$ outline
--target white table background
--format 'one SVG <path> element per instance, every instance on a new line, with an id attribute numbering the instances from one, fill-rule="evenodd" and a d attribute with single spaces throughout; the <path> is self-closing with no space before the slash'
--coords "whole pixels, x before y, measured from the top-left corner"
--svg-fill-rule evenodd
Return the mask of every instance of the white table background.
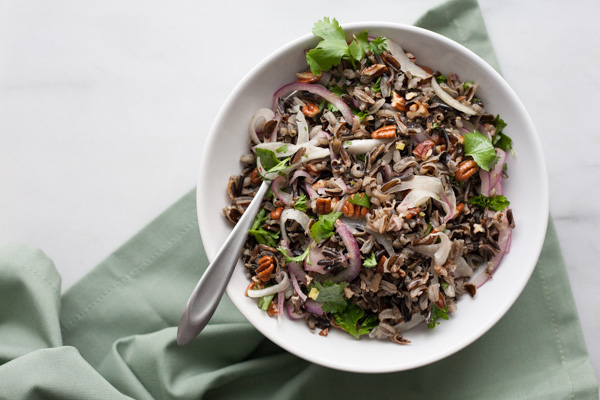
<path id="1" fill-rule="evenodd" d="M 0 0 L 0 243 L 24 242 L 43 249 L 54 261 L 63 278 L 63 291 L 195 185 L 198 162 L 208 130 L 226 96 L 249 69 L 281 45 L 310 31 L 313 23 L 327 14 L 344 23 L 366 20 L 382 20 L 411 23 L 439 1 L 368 1 L 327 2 L 308 0 L 293 3 L 275 0 L 234 2 L 111 0 L 88 1 L 70 0 Z M 550 176 L 551 212 L 555 221 L 586 340 L 597 375 L 600 379 L 600 319 L 598 309 L 600 279 L 599 250 L 597 228 L 600 222 L 599 159 L 600 135 L 598 125 L 600 81 L 600 2 L 592 0 L 483 1 L 479 2 L 505 77 L 524 102 L 541 136 Z"/>

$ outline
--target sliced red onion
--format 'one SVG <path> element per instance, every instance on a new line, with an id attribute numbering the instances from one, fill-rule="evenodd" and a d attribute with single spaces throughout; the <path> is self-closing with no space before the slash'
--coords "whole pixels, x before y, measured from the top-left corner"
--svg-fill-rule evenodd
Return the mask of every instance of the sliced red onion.
<path id="1" fill-rule="evenodd" d="M 259 290 L 248 290 L 248 297 L 253 298 L 258 298 L 277 293 L 284 291 L 290 283 L 290 281 L 287 275 L 284 271 L 280 271 L 277 275 L 276 280 L 278 277 L 282 280 L 275 285 Z"/>
<path id="2" fill-rule="evenodd" d="M 316 272 L 321 274 L 325 273 L 324 268 L 325 270 L 325 265 L 319 265 L 318 262 L 326 257 L 322 253 L 322 248 L 318 247 L 317 243 L 313 240 L 310 245 L 310 249 L 309 256 L 304 262 L 304 267 L 306 271 Z"/>
<path id="3" fill-rule="evenodd" d="M 330 181 L 333 183 L 333 184 L 342 190 L 342 193 L 339 195 L 344 195 L 347 193 L 348 189 L 348 188 L 344 180 L 338 177 Z"/>
<path id="4" fill-rule="evenodd" d="M 343 117 L 349 125 L 353 120 L 353 115 L 347 104 L 339 97 L 322 86 L 317 84 L 312 84 L 295 82 L 286 85 L 277 90 L 274 95 L 273 109 L 277 108 L 278 99 L 282 98 L 295 91 L 306 91 L 320 96 L 339 109 Z"/>
<path id="5" fill-rule="evenodd" d="M 284 295 L 284 291 L 280 291 L 277 296 L 278 298 L 277 304 L 278 308 L 278 314 L 277 316 L 278 324 L 281 324 L 281 318 L 283 311 Z"/>
<path id="6" fill-rule="evenodd" d="M 270 120 L 274 119 L 274 115 L 273 111 L 266 108 L 261 108 L 255 112 L 249 123 L 249 134 L 252 140 L 256 144 L 262 143 L 261 142 L 257 135 L 257 129 L 262 132 L 264 129 L 265 123 Z"/>
<path id="7" fill-rule="evenodd" d="M 312 182 L 314 179 L 314 177 L 304 170 L 298 170 L 296 171 L 295 171 L 291 178 L 290 183 L 291 184 L 297 179 L 300 177 L 304 177 L 306 180 L 306 182 L 312 183 Z"/>
<path id="8" fill-rule="evenodd" d="M 318 315 L 322 315 L 324 314 L 322 310 L 322 304 L 315 301 L 311 299 L 308 299 L 304 304 L 306 311 L 310 313 Z"/>
<path id="9" fill-rule="evenodd" d="M 296 280 L 306 283 L 306 279 L 304 270 L 303 270 L 301 265 L 295 262 L 293 262 L 288 265 L 288 271 L 295 276 Z"/>
<path id="10" fill-rule="evenodd" d="M 290 193 L 285 193 L 282 189 L 287 186 L 287 179 L 282 176 L 278 176 L 272 183 L 272 190 L 276 197 L 285 204 L 289 206 L 291 202 L 292 197 Z"/>
<path id="11" fill-rule="evenodd" d="M 289 242 L 289 238 L 287 234 L 286 228 L 285 226 L 287 221 L 291 219 L 296 220 L 302 227 L 302 228 L 306 230 L 309 222 L 310 222 L 310 217 L 305 213 L 301 211 L 291 208 L 285 209 L 282 213 L 280 217 L 280 229 L 282 234 L 282 238 L 285 242 Z"/>
<path id="12" fill-rule="evenodd" d="M 384 168 L 384 176 L 385 182 L 387 182 L 392 179 L 393 173 L 391 166 L 388 163 Z"/>
<path id="13" fill-rule="evenodd" d="M 295 274 L 288 268 L 289 273 L 290 271 L 290 278 L 294 289 L 298 295 L 303 301 L 307 301 L 307 296 L 303 293 L 299 286 L 297 278 Z"/>
<path id="14" fill-rule="evenodd" d="M 388 50 L 396 60 L 400 63 L 401 69 L 404 72 L 410 72 L 412 76 L 416 77 L 425 78 L 430 76 L 426 71 L 419 67 L 411 61 L 405 53 L 401 46 L 390 40 L 386 38 L 387 48 Z"/>
<path id="15" fill-rule="evenodd" d="M 479 114 L 475 110 L 461 103 L 446 92 L 441 88 L 435 79 L 431 79 L 431 85 L 435 92 L 438 97 L 448 105 L 456 109 L 457 110 L 469 115 L 474 115 Z"/>
<path id="16" fill-rule="evenodd" d="M 493 168 L 490 172 L 490 180 L 489 187 L 490 185 L 490 190 L 495 187 L 498 181 L 502 179 L 501 177 L 504 165 L 506 161 L 507 155 L 502 149 L 496 148 L 497 161 Z"/>
<path id="17" fill-rule="evenodd" d="M 313 190 L 311 186 L 308 182 L 305 182 L 305 187 L 310 199 L 312 199 L 311 200 L 319 197 L 319 196 L 316 191 Z"/>
<path id="18" fill-rule="evenodd" d="M 490 190 L 490 172 L 480 169 L 479 173 L 481 181 L 480 192 L 480 194 L 485 196 L 489 196 Z"/>
<path id="19" fill-rule="evenodd" d="M 360 273 L 361 263 L 359 246 L 354 237 L 346 225 L 342 221 L 338 220 L 335 223 L 337 233 L 341 238 L 347 250 L 349 266 L 341 272 L 334 276 L 332 276 L 330 280 L 335 283 L 345 281 L 349 282 L 355 279 L 358 275 Z"/>
<path id="20" fill-rule="evenodd" d="M 492 274 L 496 272 L 505 254 L 509 251 L 511 242 L 512 230 L 507 223 L 501 224 L 496 222 L 496 226 L 499 228 L 498 247 L 501 249 L 488 263 L 492 271 Z M 490 275 L 484 270 L 473 279 L 471 283 L 475 285 L 478 288 L 482 286 L 490 279 Z"/>
<path id="21" fill-rule="evenodd" d="M 292 305 L 289 301 L 285 303 L 286 311 L 287 314 L 290 319 L 295 320 L 303 319 L 306 315 L 305 313 L 295 314 Z"/>

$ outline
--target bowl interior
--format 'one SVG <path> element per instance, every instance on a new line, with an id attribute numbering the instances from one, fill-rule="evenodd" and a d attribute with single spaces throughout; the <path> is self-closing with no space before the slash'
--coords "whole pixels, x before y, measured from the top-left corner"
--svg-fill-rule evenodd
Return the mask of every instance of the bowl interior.
<path id="1" fill-rule="evenodd" d="M 445 73 L 456 72 L 461 79 L 479 83 L 478 96 L 483 99 L 488 112 L 501 115 L 508 124 L 504 131 L 513 139 L 516 157 L 510 156 L 508 162 L 510 179 L 506 180 L 505 193 L 513 209 L 516 225 L 512 238 L 511 251 L 505 257 L 493 279 L 484 285 L 473 299 L 463 296 L 458 302 L 458 310 L 431 332 L 424 324 L 404 334 L 412 343 L 404 347 L 389 342 L 364 339 L 358 340 L 334 329 L 327 337 L 311 334 L 303 321 L 293 321 L 284 317 L 281 325 L 257 308 L 255 300 L 243 296 L 248 283 L 243 266 L 239 262 L 226 292 L 241 313 L 265 336 L 283 348 L 305 359 L 328 367 L 355 372 L 390 372 L 419 367 L 446 357 L 473 342 L 489 329 L 504 315 L 520 294 L 535 267 L 544 239 L 548 214 L 548 194 L 546 170 L 537 133 L 521 102 L 499 74 L 472 52 L 445 37 L 414 27 L 389 23 L 361 23 L 343 26 L 347 33 L 357 33 L 367 30 L 373 35 L 383 35 L 397 42 L 417 57 L 419 63 Z M 201 161 L 197 200 L 201 234 L 208 258 L 212 259 L 230 232 L 231 226 L 222 215 L 222 208 L 228 204 L 226 186 L 229 176 L 240 172 L 239 156 L 248 152 L 248 124 L 254 112 L 259 108 L 271 106 L 273 93 L 280 87 L 295 80 L 295 73 L 307 69 L 303 51 L 317 42 L 311 35 L 306 35 L 275 52 L 251 71 L 233 91 L 215 120 Z"/>

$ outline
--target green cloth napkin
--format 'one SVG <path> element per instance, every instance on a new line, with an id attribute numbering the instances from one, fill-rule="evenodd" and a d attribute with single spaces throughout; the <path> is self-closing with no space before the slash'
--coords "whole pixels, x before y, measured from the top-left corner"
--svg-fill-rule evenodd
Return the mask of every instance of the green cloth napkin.
<path id="1" fill-rule="evenodd" d="M 210 323 L 197 340 L 182 349 L 176 345 L 176 326 L 188 297 L 207 264 L 198 230 L 194 192 L 190 192 L 150 224 L 61 297 L 59 276 L 52 262 L 43 252 L 24 245 L 10 245 L 0 251 L 0 399 L 192 399 L 207 398 L 232 399 L 403 398 L 488 399 L 598 399 L 597 385 L 589 361 L 555 231 L 551 221 L 541 256 L 532 278 L 519 299 L 502 320 L 478 341 L 452 356 L 428 366 L 405 372 L 373 375 L 340 372 L 312 364 L 282 350 L 258 333 L 240 314 L 228 299 L 224 298 Z M 416 24 L 439 32 L 468 46 L 497 68 L 497 64 L 476 0 L 455 0 L 429 12 Z"/>

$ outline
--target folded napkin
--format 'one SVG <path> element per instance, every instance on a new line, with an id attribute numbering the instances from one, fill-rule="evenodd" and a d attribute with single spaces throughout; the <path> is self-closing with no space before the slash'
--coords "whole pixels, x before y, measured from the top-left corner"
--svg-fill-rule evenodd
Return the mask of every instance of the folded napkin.
<path id="1" fill-rule="evenodd" d="M 312 364 L 284 351 L 262 336 L 245 320 L 228 299 L 224 298 L 210 323 L 197 340 L 182 349 L 176 345 L 176 326 L 188 297 L 208 263 L 198 231 L 194 192 L 190 192 L 119 249 L 61 297 L 59 276 L 52 262 L 43 252 L 24 245 L 10 245 L 0 251 L 0 399 L 196 399 L 201 398 L 240 399 L 393 398 L 497 399 L 598 399 L 597 385 L 588 357 L 555 231 L 550 223 L 541 257 L 529 283 L 516 303 L 501 321 L 478 341 L 452 356 L 428 366 L 404 372 L 374 375 L 345 373 Z M 427 13 L 416 25 L 439 32 L 468 46 L 497 68 L 497 64 L 476 0 L 457 0 L 445 4 Z"/>

